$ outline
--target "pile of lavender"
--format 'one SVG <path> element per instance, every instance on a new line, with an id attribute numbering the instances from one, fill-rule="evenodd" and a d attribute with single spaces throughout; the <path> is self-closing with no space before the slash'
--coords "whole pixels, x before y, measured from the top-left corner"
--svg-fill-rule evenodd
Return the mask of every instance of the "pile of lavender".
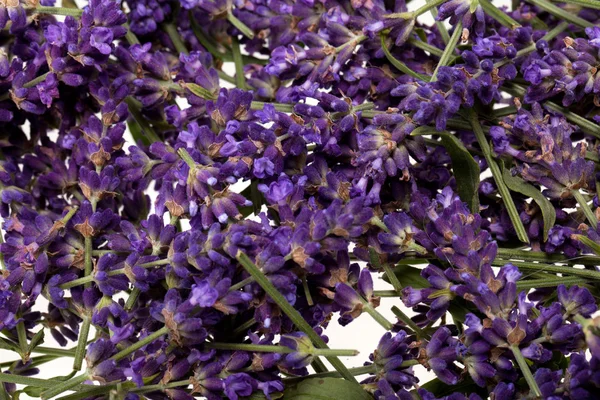
<path id="1" fill-rule="evenodd" d="M 0 0 L 0 213 L 2 218 L 0 292 L 0 400 L 16 400 L 24 396 L 61 400 L 322 399 L 367 400 L 598 399 L 600 391 L 600 318 L 594 318 L 600 293 L 600 154 L 600 2 L 596 0 L 514 0 L 510 6 L 493 5 L 489 0 L 95 0 L 80 5 L 71 0 Z M 326 329 L 339 324 L 359 342 L 366 333 L 380 342 L 370 355 L 340 347 Z M 380 298 L 392 297 L 395 320 L 384 317 Z M 65 358 L 74 369 L 52 371 L 48 363 Z M 382 327 L 365 333 L 359 324 L 370 317 Z M 349 368 L 342 360 L 355 355 L 365 366 Z M 424 370 L 436 377 L 423 382 Z"/>

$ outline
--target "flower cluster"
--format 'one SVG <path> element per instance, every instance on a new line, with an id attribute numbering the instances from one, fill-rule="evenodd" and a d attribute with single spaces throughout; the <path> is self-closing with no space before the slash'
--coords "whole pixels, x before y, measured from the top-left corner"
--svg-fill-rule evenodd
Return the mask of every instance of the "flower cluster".
<path id="1" fill-rule="evenodd" d="M 595 398 L 600 387 L 600 321 L 596 317 L 600 256 L 598 178 L 600 122 L 600 11 L 581 2 L 574 6 L 542 0 L 498 8 L 488 0 L 442 0 L 409 4 L 402 0 L 247 0 L 91 0 L 85 4 L 2 0 L 0 12 L 0 400 L 16 399 L 23 394 L 44 399 L 221 399 L 334 398 L 344 391 L 350 398 L 401 399 Z M 371 317 L 381 331 L 362 333 L 357 342 L 380 341 L 368 357 L 350 367 L 339 358 L 359 355 L 356 349 L 341 349 L 331 326 L 349 331 Z M 46 363 L 59 359 L 73 366 L 73 373 L 44 380 L 35 375 L 55 375 Z M 436 15 L 435 25 L 421 23 L 424 13 Z M 391 305 L 397 319 L 391 320 L 381 311 Z M 436 377 L 423 383 L 425 369 Z"/>

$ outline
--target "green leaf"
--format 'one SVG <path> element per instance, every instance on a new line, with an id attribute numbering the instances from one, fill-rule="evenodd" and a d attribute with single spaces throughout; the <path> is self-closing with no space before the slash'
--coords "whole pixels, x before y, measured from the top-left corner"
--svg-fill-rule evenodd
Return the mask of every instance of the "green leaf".
<path id="1" fill-rule="evenodd" d="M 33 352 L 34 349 L 38 346 L 44 343 L 44 331 L 43 329 L 39 331 L 33 336 L 33 337 L 30 342 L 29 349 L 29 353 Z"/>
<path id="2" fill-rule="evenodd" d="M 479 2 L 486 14 L 491 17 L 497 21 L 501 24 L 509 28 L 513 29 L 522 26 L 520 24 L 508 15 L 501 10 L 495 6 L 488 0 L 479 0 Z"/>
<path id="3" fill-rule="evenodd" d="M 9 351 L 19 352 L 20 350 L 19 346 L 16 344 L 12 342 L 7 339 L 0 337 L 0 349 L 11 350 Z"/>
<path id="4" fill-rule="evenodd" d="M 69 8 L 78 9 L 78 7 L 75 1 L 73 0 L 63 0 L 62 2 L 62 6 L 65 8 Z"/>
<path id="5" fill-rule="evenodd" d="M 297 385 L 287 388 L 284 393 L 284 399 L 289 400 L 337 400 L 341 399 L 350 400 L 372 400 L 372 398 L 359 384 L 337 378 L 314 378 L 304 380 Z"/>
<path id="6" fill-rule="evenodd" d="M 426 288 L 430 286 L 428 281 L 420 275 L 421 269 L 416 268 L 409 265 L 397 265 L 394 269 L 394 273 L 404 288 L 405 287 L 409 286 L 413 288 L 418 289 Z M 383 280 L 389 283 L 389 279 L 385 275 Z"/>
<path id="7" fill-rule="evenodd" d="M 414 71 L 393 56 L 387 47 L 386 42 L 386 36 L 382 34 L 381 37 L 381 47 L 387 59 L 392 65 L 405 74 L 409 75 L 416 79 L 421 80 L 428 82 L 430 81 L 430 77 L 425 75 L 420 74 Z"/>
<path id="8" fill-rule="evenodd" d="M 471 212 L 476 213 L 479 211 L 479 202 L 478 191 L 480 180 L 480 170 L 478 164 L 461 142 L 454 135 L 445 133 L 441 135 L 442 142 L 452 161 L 452 166 L 456 179 L 458 193 L 461 199 L 469 205 Z"/>
<path id="9" fill-rule="evenodd" d="M 503 165 L 502 167 L 502 173 L 503 179 L 507 187 L 511 190 L 522 194 L 533 199 L 537 203 L 541 210 L 544 224 L 543 236 L 545 241 L 547 240 L 549 231 L 554 224 L 556 219 L 556 212 L 554 207 L 548 199 L 536 188 L 519 177 L 513 176 L 510 173 Z"/>
<path id="10" fill-rule="evenodd" d="M 581 242 L 592 250 L 596 255 L 600 255 L 600 245 L 589 238 L 583 235 L 575 235 L 576 238 Z"/>
<path id="11" fill-rule="evenodd" d="M 217 98 L 216 94 L 211 92 L 203 87 L 194 83 L 183 83 L 182 86 L 190 91 L 190 92 L 199 97 L 208 100 L 213 100 Z"/>
<path id="12" fill-rule="evenodd" d="M 572 13 L 553 4 L 545 0 L 525 0 L 528 2 L 555 16 L 560 20 L 564 20 L 584 28 L 594 26 L 591 22 L 579 17 L 574 13 Z"/>

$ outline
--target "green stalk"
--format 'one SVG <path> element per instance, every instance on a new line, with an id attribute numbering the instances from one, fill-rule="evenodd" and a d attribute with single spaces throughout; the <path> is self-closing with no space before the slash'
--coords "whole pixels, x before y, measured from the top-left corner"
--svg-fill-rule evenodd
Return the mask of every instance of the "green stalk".
<path id="1" fill-rule="evenodd" d="M 256 324 L 256 319 L 252 318 L 234 329 L 232 333 L 234 334 L 232 335 L 237 335 L 242 333 L 246 333 L 246 331 L 254 325 Z"/>
<path id="2" fill-rule="evenodd" d="M 18 341 L 20 349 L 21 356 L 23 360 L 27 360 L 29 355 L 29 349 L 26 329 L 22 320 L 16 326 Z"/>
<path id="3" fill-rule="evenodd" d="M 531 390 L 534 394 L 536 398 L 541 398 L 541 392 L 533 376 L 525 359 L 517 345 L 511 345 L 510 347 L 522 373 Z"/>
<path id="4" fill-rule="evenodd" d="M 45 81 L 50 72 L 47 72 L 35 78 L 34 79 L 23 84 L 23 87 L 27 88 L 31 88 L 44 81 Z"/>
<path id="5" fill-rule="evenodd" d="M 137 301 L 141 293 L 140 289 L 136 287 L 134 287 L 129 295 L 124 308 L 128 311 L 132 309 Z"/>
<path id="6" fill-rule="evenodd" d="M 390 52 L 385 42 L 386 38 L 386 34 L 380 34 L 381 42 L 381 46 L 384 53 L 389 62 L 395 67 L 402 72 L 415 78 L 415 79 L 422 80 L 427 82 L 430 80 L 430 76 L 422 75 L 412 70 L 399 60 L 394 57 Z"/>
<path id="7" fill-rule="evenodd" d="M 389 14 L 384 17 L 389 18 L 408 19 L 415 18 L 436 7 L 442 4 L 448 0 L 435 0 L 428 2 L 422 6 L 418 9 L 412 12 L 394 13 Z"/>
<path id="8" fill-rule="evenodd" d="M 116 360 L 114 361 L 119 361 L 150 343 L 162 336 L 168 334 L 168 327 L 164 327 L 142 339 L 134 343 L 130 346 L 118 353 L 112 356 L 111 359 Z"/>
<path id="9" fill-rule="evenodd" d="M 571 193 L 578 203 L 583 213 L 586 217 L 588 221 L 595 230 L 598 225 L 598 220 L 594 213 L 587 202 L 585 198 L 579 190 L 572 190 Z"/>
<path id="10" fill-rule="evenodd" d="M 36 346 L 32 351 L 32 353 L 36 353 L 40 354 L 49 355 L 60 357 L 74 357 L 76 349 L 75 347 L 70 349 L 62 349 L 45 347 L 41 346 Z"/>
<path id="11" fill-rule="evenodd" d="M 59 357 L 55 356 L 43 355 L 44 356 L 31 357 L 30 360 L 31 363 L 27 365 L 32 368 L 55 360 L 55 359 Z M 20 360 L 15 360 L 0 362 L 0 368 L 9 368 L 15 364 L 16 363 L 22 362 L 21 358 Z"/>
<path id="12" fill-rule="evenodd" d="M 249 39 L 253 39 L 254 35 L 253 31 L 240 20 L 236 17 L 234 15 L 231 10 L 227 13 L 227 18 L 229 22 L 233 25 L 245 36 Z"/>
<path id="13" fill-rule="evenodd" d="M 444 43 L 446 44 L 449 42 L 450 38 L 448 31 L 444 23 L 444 21 L 439 21 L 437 17 L 438 17 L 438 11 L 437 7 L 434 7 L 430 9 L 430 13 L 432 16 L 435 22 L 436 27 L 437 27 L 441 37 Z M 427 3 L 432 0 L 426 0 Z"/>
<path id="14" fill-rule="evenodd" d="M 597 0 L 553 0 L 553 1 L 561 3 L 565 3 L 572 4 L 580 6 L 584 8 L 590 8 L 600 10 L 600 2 Z"/>
<path id="15" fill-rule="evenodd" d="M 469 109 L 469 119 L 475 135 L 490 169 L 506 208 L 516 232 L 517 236 L 522 242 L 527 243 L 529 242 L 527 233 L 514 203 L 509 190 L 503 180 L 501 172 L 492 153 L 490 146 L 486 138 L 476 113 L 471 109 Z"/>
<path id="16" fill-rule="evenodd" d="M 600 271 L 574 268 L 569 266 L 559 266 L 540 263 L 513 261 L 508 261 L 520 269 L 533 270 L 542 272 L 546 272 L 554 274 L 568 274 L 595 280 L 600 281 Z M 508 262 L 504 260 L 494 260 L 491 265 L 498 266 L 502 266 Z"/>
<path id="17" fill-rule="evenodd" d="M 541 288 L 552 287 L 556 287 L 562 284 L 567 286 L 576 284 L 580 285 L 588 282 L 580 277 L 554 277 L 556 278 L 524 280 L 517 282 L 517 290 L 525 290 Z"/>
<path id="18" fill-rule="evenodd" d="M 236 86 L 240 89 L 246 90 L 247 89 L 245 77 L 244 72 L 244 64 L 242 58 L 241 50 L 240 45 L 237 38 L 232 37 L 232 48 L 233 60 L 235 67 L 236 74 L 235 77 L 236 82 Z"/>
<path id="19" fill-rule="evenodd" d="M 153 129 L 148 122 L 147 118 L 142 115 L 141 108 L 142 108 L 141 103 L 131 96 L 127 96 L 124 101 L 127 105 L 132 118 L 138 123 L 144 133 L 145 144 L 150 144 L 156 142 L 160 142 L 161 140 L 157 133 Z"/>
<path id="20" fill-rule="evenodd" d="M 136 35 L 131 31 L 130 27 L 128 22 L 122 25 L 127 29 L 125 36 L 126 41 L 131 45 L 140 44 L 140 42 Z"/>
<path id="21" fill-rule="evenodd" d="M 409 38 L 408 43 L 420 49 L 430 53 L 431 54 L 436 56 L 441 57 L 444 52 L 438 48 L 427 43 L 419 39 L 415 38 Z M 452 55 L 450 62 L 450 63 L 454 61 L 457 57 L 453 56 Z"/>
<path id="22" fill-rule="evenodd" d="M 185 54 L 189 53 L 178 32 L 176 26 L 172 23 L 168 23 L 163 25 L 164 30 L 172 41 L 177 52 Z"/>
<path id="23" fill-rule="evenodd" d="M 251 276 L 250 276 L 235 284 L 230 287 L 229 290 L 230 292 L 239 290 L 250 283 L 254 282 L 254 278 Z"/>
<path id="24" fill-rule="evenodd" d="M 501 24 L 511 29 L 514 29 L 521 26 L 520 24 L 494 5 L 488 0 L 478 0 L 485 13 L 497 21 Z"/>
<path id="25" fill-rule="evenodd" d="M 79 333 L 78 342 L 73 363 L 73 370 L 81 370 L 83 359 L 85 355 L 87 342 L 91 324 L 91 317 L 87 315 L 83 317 L 80 331 Z M 92 270 L 93 266 L 92 257 L 92 238 L 86 236 L 84 239 L 84 277 L 92 276 Z M 91 287 L 91 281 L 84 284 L 86 288 Z"/>
<path id="26" fill-rule="evenodd" d="M 431 78 L 431 82 L 437 81 L 437 75 L 441 67 L 448 65 L 449 62 L 454 53 L 459 40 L 460 40 L 462 33 L 462 22 L 459 21 L 455 26 L 454 31 L 445 49 L 444 50 L 442 55 Z"/>
<path id="27" fill-rule="evenodd" d="M 288 354 L 298 351 L 285 346 L 275 345 L 242 344 L 236 343 L 228 343 L 208 342 L 203 345 L 209 349 L 224 350 L 257 352 Z M 357 350 L 345 349 L 322 349 L 314 348 L 311 352 L 312 355 L 319 356 L 355 356 L 359 353 Z"/>
<path id="28" fill-rule="evenodd" d="M 381 263 L 379 255 L 374 248 L 370 247 L 369 250 L 369 261 L 374 269 L 383 270 L 385 274 L 388 278 L 390 282 L 398 294 L 400 295 L 402 289 L 402 285 L 395 273 L 388 263 Z"/>
<path id="29" fill-rule="evenodd" d="M 46 14 L 57 15 L 68 16 L 79 17 L 83 14 L 83 10 L 71 8 L 59 7 L 42 6 L 38 6 L 30 11 L 35 14 Z"/>
<path id="30" fill-rule="evenodd" d="M 553 263 L 561 262 L 562 263 L 574 262 L 574 264 L 591 265 L 600 265 L 600 257 L 588 255 L 570 258 L 560 254 L 549 254 L 542 252 L 514 249 L 498 248 L 497 256 L 504 259 L 516 259 L 526 261 L 537 261 Z"/>
<path id="31" fill-rule="evenodd" d="M 544 10 L 558 18 L 560 20 L 564 20 L 583 28 L 591 27 L 595 26 L 592 23 L 579 17 L 573 13 L 571 13 L 545 0 L 525 0 L 528 2 Z"/>
<path id="32" fill-rule="evenodd" d="M 287 315 L 297 328 L 305 333 L 317 348 L 329 348 L 324 341 L 304 319 L 296 309 L 291 305 L 287 301 L 269 280 L 251 260 L 247 255 L 239 250 L 236 258 L 248 273 L 255 278 L 256 281 L 280 308 L 283 313 Z M 349 372 L 345 365 L 336 357 L 332 356 L 327 358 L 334 368 L 339 371 L 342 376 L 349 381 L 356 382 L 356 379 Z"/>
<path id="33" fill-rule="evenodd" d="M 59 286 L 63 290 L 82 285 L 89 282 L 93 282 L 93 275 L 88 275 L 63 284 Z M 166 265 L 170 263 L 170 260 L 166 259 L 161 259 L 163 260 L 159 260 L 138 265 L 139 267 L 146 268 L 153 268 L 151 267 Z M 107 272 L 107 276 L 115 276 L 125 274 L 125 269 L 118 269 Z"/>
<path id="34" fill-rule="evenodd" d="M 0 382 L 9 383 L 19 384 L 24 385 L 45 388 L 51 388 L 57 385 L 60 381 L 55 380 L 51 379 L 45 379 L 35 378 L 13 374 L 0 373 Z"/>
<path id="35" fill-rule="evenodd" d="M 391 310 L 397 316 L 399 320 L 403 322 L 409 327 L 413 330 L 419 339 L 425 338 L 426 336 L 420 327 L 407 315 L 400 309 L 396 306 L 393 306 Z"/>
<path id="36" fill-rule="evenodd" d="M 392 330 L 393 324 L 389 321 L 370 304 L 365 300 L 361 298 L 363 302 L 363 311 L 367 312 L 375 321 L 387 331 Z"/>
<path id="37" fill-rule="evenodd" d="M 287 385 L 300 382 L 306 379 L 320 378 L 329 377 L 341 377 L 338 371 L 334 371 L 312 374 L 300 377 L 284 378 L 282 381 Z M 373 363 L 371 365 L 359 367 L 349 368 L 349 372 L 354 376 L 357 376 L 376 372 L 376 367 Z"/>
<path id="38" fill-rule="evenodd" d="M 272 103 L 256 101 L 252 101 L 251 104 L 251 108 L 254 110 L 261 110 L 265 107 L 264 106 L 268 104 L 272 105 L 275 109 L 277 111 L 289 113 L 293 113 L 293 105 L 289 104 L 279 103 Z"/>
<path id="39" fill-rule="evenodd" d="M 73 364 L 73 369 L 78 371 L 81 370 L 84 357 L 85 357 L 88 338 L 89 333 L 91 325 L 91 318 L 88 316 L 84 316 L 81 326 L 78 339 L 78 343 L 76 349 Z"/>
<path id="40" fill-rule="evenodd" d="M 307 304 L 312 307 L 314 304 L 308 283 L 306 276 L 303 276 L 301 280 L 302 280 L 302 284 L 304 293 L 306 298 Z"/>
<path id="41" fill-rule="evenodd" d="M 83 374 L 72 378 L 69 380 L 58 384 L 54 384 L 47 390 L 41 393 L 41 397 L 43 400 L 47 400 L 52 398 L 60 394 L 73 388 L 87 380 L 89 378 L 88 374 Z"/>

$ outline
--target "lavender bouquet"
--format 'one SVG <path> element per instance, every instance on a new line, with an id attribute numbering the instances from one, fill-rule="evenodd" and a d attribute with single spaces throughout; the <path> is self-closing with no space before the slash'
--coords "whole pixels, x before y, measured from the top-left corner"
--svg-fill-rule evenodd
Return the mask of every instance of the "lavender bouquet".
<path id="1" fill-rule="evenodd" d="M 509 7 L 483 0 L 91 0 L 85 4 L 71 0 L 0 0 L 0 213 L 2 217 L 0 288 L 0 400 L 15 400 L 27 397 L 68 400 L 317 399 L 369 400 L 600 399 L 600 318 L 594 318 L 600 293 L 600 173 L 600 0 L 514 0 Z M 361 341 L 366 334 L 380 342 L 370 355 L 339 347 L 328 326 L 353 324 L 341 330 Z M 355 328 L 370 317 L 379 325 L 366 333 Z M 67 359 L 67 370 L 48 368 L 57 359 Z M 358 368 L 343 362 L 350 356 L 362 357 Z"/>

